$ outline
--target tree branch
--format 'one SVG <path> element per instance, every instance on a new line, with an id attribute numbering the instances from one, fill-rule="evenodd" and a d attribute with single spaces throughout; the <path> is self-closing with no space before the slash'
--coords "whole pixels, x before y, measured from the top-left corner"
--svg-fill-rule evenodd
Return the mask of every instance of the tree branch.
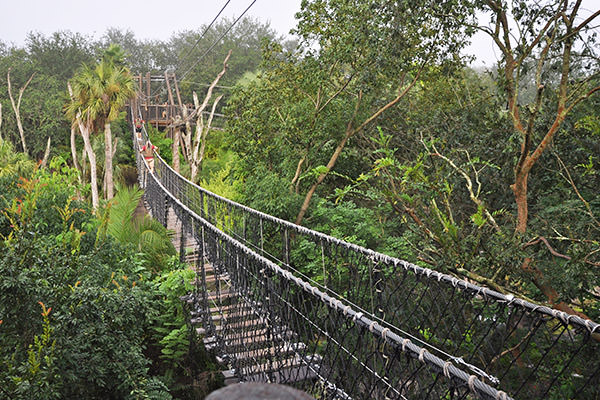
<path id="1" fill-rule="evenodd" d="M 551 246 L 546 238 L 542 236 L 539 236 L 539 237 L 530 241 L 526 243 L 522 246 L 524 248 L 538 244 L 538 243 L 542 242 L 553 256 L 569 260 L 573 259 L 570 256 L 559 253 L 555 250 Z"/>
<path id="2" fill-rule="evenodd" d="M 574 182 L 571 175 L 566 166 L 561 159 L 558 154 L 559 153 L 554 152 L 554 154 L 561 167 L 565 172 L 567 176 L 565 178 L 570 184 L 574 190 L 577 196 L 582 202 L 587 210 L 589 215 L 596 225 L 600 228 L 600 223 L 595 217 L 588 202 L 585 200 L 579 191 Z"/>
<path id="3" fill-rule="evenodd" d="M 473 190 L 473 185 L 471 177 L 467 174 L 465 170 L 459 167 L 451 160 L 442 154 L 436 149 L 435 145 L 432 144 L 432 148 L 436 153 L 429 153 L 433 156 L 439 157 L 445 161 L 456 171 L 461 175 L 462 175 L 466 182 L 466 187 L 469 193 L 470 198 L 478 207 L 482 209 L 485 215 L 487 220 L 492 224 L 497 233 L 501 233 L 501 230 L 493 217 L 486 207 L 484 202 L 480 199 L 478 197 Z M 428 148 L 423 141 L 422 142 L 426 149 Z M 479 189 L 477 191 L 479 194 Z"/>

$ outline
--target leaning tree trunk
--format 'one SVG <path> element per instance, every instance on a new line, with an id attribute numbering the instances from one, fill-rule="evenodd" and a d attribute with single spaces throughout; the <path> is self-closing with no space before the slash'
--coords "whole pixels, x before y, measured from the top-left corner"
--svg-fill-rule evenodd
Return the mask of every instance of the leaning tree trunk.
<path id="1" fill-rule="evenodd" d="M 114 196 L 113 166 L 113 160 L 112 137 L 111 126 L 109 122 L 107 122 L 104 127 L 105 139 L 105 173 L 104 177 L 105 189 L 105 196 L 106 200 L 111 200 Z"/>
<path id="2" fill-rule="evenodd" d="M 90 162 L 90 179 L 92 195 L 92 201 L 93 209 L 97 211 L 99 204 L 99 200 L 97 180 L 97 166 L 95 154 L 93 150 L 90 138 L 90 131 L 89 126 L 86 126 L 81 122 L 80 117 L 77 117 L 80 130 L 84 143 L 84 148 Z"/>
<path id="3" fill-rule="evenodd" d="M 323 181 L 327 175 L 328 172 L 332 170 L 336 163 L 348 140 L 355 132 L 349 123 L 348 128 L 344 136 L 336 148 L 329 161 L 327 165 L 327 172 L 322 173 L 318 176 L 317 180 L 310 188 L 306 195 L 298 215 L 295 222 L 298 225 L 300 225 L 308 209 L 311 200 L 317 188 Z"/>
<path id="4" fill-rule="evenodd" d="M 19 89 L 19 94 L 18 99 L 15 103 L 15 101 L 12 94 L 12 90 L 10 74 L 11 69 L 9 67 L 7 74 L 7 81 L 9 98 L 14 111 L 18 130 L 20 135 L 23 151 L 26 154 L 28 154 L 28 150 L 25 139 L 24 132 L 21 119 L 20 110 L 21 102 L 23 94 L 26 88 L 32 80 L 35 73 L 30 76 L 30 77 L 23 87 Z"/>
<path id="5" fill-rule="evenodd" d="M 70 141 L 72 157 L 73 161 L 73 166 L 78 172 L 78 180 L 81 185 L 82 182 L 82 177 L 83 171 L 81 167 L 79 165 L 77 158 L 76 136 L 76 131 L 74 126 L 72 126 L 71 129 Z"/>

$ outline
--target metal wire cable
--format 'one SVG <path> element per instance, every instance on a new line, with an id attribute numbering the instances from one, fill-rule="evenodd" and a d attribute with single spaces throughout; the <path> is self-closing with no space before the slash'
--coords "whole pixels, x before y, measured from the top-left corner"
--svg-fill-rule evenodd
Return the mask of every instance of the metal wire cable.
<path id="1" fill-rule="evenodd" d="M 194 44 L 191 49 L 189 49 L 187 53 L 184 57 L 180 57 L 176 66 L 175 71 L 183 61 L 186 58 L 191 55 L 192 51 L 196 48 L 199 43 L 204 37 L 208 31 L 216 21 L 227 6 L 230 2 L 232 0 L 227 0 L 227 1 L 220 10 L 210 23 L 205 29 L 204 31 L 198 39 Z"/>
<path id="2" fill-rule="evenodd" d="M 237 23 L 256 2 L 258 0 L 253 0 L 252 2 L 244 11 L 231 25 L 200 57 L 193 63 L 191 67 L 189 67 L 180 79 L 183 80 L 192 69 L 218 44 Z"/>
<path id="3" fill-rule="evenodd" d="M 294 340 L 305 344 L 305 348 L 292 351 L 314 365 L 323 388 L 312 387 L 318 397 L 335 399 L 335 386 L 354 398 L 406 397 L 463 399 L 472 396 L 495 400 L 515 397 L 540 398 L 556 396 L 565 384 L 573 384 L 574 398 L 588 398 L 600 382 L 600 366 L 595 350 L 599 348 L 593 337 L 600 329 L 597 323 L 474 285 L 460 279 L 389 257 L 292 224 L 225 199 L 187 181 L 156 155 L 156 173 L 147 181 L 146 195 L 156 218 L 165 222 L 168 209 L 195 225 L 194 234 L 198 240 L 198 229 L 202 228 L 202 247 L 215 271 L 227 271 L 230 283 L 243 298 L 232 298 L 234 291 L 216 302 L 221 306 L 231 304 L 239 308 L 233 316 L 241 322 L 225 323 L 218 337 L 243 334 L 246 339 L 222 345 L 221 351 L 248 351 L 254 348 L 252 334 L 241 326 L 252 322 L 254 313 L 269 323 L 263 327 L 273 355 L 255 351 L 248 361 L 234 359 L 234 363 L 246 375 L 258 371 L 267 379 L 271 376 L 267 369 L 284 365 L 286 351 L 277 332 L 280 326 L 295 332 Z M 297 268 L 312 269 L 326 263 L 332 267 L 322 273 L 328 284 L 318 283 Z M 253 305 L 253 314 L 244 310 L 241 302 Z M 138 155 L 138 166 L 142 172 L 145 165 Z M 310 354 L 323 356 L 323 360 L 314 360 Z M 259 370 L 261 360 L 269 360 Z M 446 361 L 434 354 L 447 355 Z"/>

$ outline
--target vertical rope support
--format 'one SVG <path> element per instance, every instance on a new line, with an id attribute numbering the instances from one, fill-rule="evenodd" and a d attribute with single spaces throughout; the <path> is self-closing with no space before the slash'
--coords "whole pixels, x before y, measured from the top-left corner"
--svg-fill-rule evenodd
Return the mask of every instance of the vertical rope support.
<path id="1" fill-rule="evenodd" d="M 181 263 L 185 262 L 185 252 L 186 230 L 186 219 L 185 214 L 182 209 L 181 211 L 181 215 L 178 216 L 181 224 L 180 231 L 179 255 L 179 259 Z"/>
<path id="2" fill-rule="evenodd" d="M 259 217 L 260 227 L 260 243 L 261 255 L 264 255 L 264 242 L 263 225 L 263 221 L 262 217 Z"/>
<path id="3" fill-rule="evenodd" d="M 327 284 L 327 274 L 325 262 L 325 252 L 324 247 L 323 240 L 320 240 L 321 253 L 322 263 L 323 280 L 325 287 Z"/>
<path id="4" fill-rule="evenodd" d="M 204 226 L 201 226 L 200 233 L 200 237 L 195 238 L 199 247 L 196 258 L 196 270 L 200 272 L 201 282 L 201 298 L 203 311 L 204 323 L 204 327 L 209 327 L 211 322 L 209 305 L 208 304 L 208 297 L 206 281 L 205 258 L 206 260 L 205 247 L 205 230 Z"/>
<path id="5" fill-rule="evenodd" d="M 382 306 L 383 302 L 384 282 L 384 278 L 380 262 L 374 261 L 373 266 L 373 287 L 375 291 L 374 310 L 373 314 L 385 321 L 385 312 Z"/>
<path id="6" fill-rule="evenodd" d="M 245 244 L 247 242 L 247 238 L 246 221 L 246 215 L 245 212 L 242 216 L 242 236 L 244 240 Z"/>
<path id="7" fill-rule="evenodd" d="M 166 228 L 168 225 L 168 218 L 170 206 L 170 202 L 167 197 L 168 196 L 163 196 L 164 199 L 163 204 L 164 209 L 163 214 L 163 224 Z"/>
<path id="8" fill-rule="evenodd" d="M 264 309 L 267 320 L 272 320 L 273 300 L 273 296 L 275 292 L 272 287 L 272 281 L 273 273 L 271 269 L 267 269 L 263 264 L 261 271 L 263 276 L 263 280 L 262 284 L 263 288 L 263 298 L 266 305 Z M 276 354 L 276 350 L 273 354 L 267 354 L 267 363 L 268 367 L 267 380 L 272 383 L 274 376 L 273 359 Z M 266 330 L 265 335 L 268 343 L 271 343 L 275 349 L 273 327 L 270 323 L 266 325 Z"/>
<path id="9" fill-rule="evenodd" d="M 283 259 L 286 265 L 289 265 L 289 244 L 290 246 L 289 239 L 289 232 L 287 228 L 287 227 L 282 231 L 283 237 L 283 255 L 282 259 Z"/>

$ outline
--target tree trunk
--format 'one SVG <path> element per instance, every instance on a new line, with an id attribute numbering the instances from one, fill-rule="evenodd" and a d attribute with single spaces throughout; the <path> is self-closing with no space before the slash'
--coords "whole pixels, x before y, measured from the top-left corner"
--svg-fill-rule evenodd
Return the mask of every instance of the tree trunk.
<path id="1" fill-rule="evenodd" d="M 308 209 L 311 200 L 318 186 L 326 177 L 327 173 L 321 173 L 318 178 L 316 182 L 312 185 L 307 194 L 305 198 L 295 222 L 298 225 L 300 225 Z M 340 142 L 336 148 L 329 161 L 326 167 L 328 172 L 334 167 L 337 160 L 349 138 L 356 132 L 349 126 L 346 132 L 344 138 Z"/>
<path id="2" fill-rule="evenodd" d="M 92 205 L 95 212 L 98 208 L 99 204 L 99 200 L 97 180 L 97 167 L 95 153 L 94 153 L 90 139 L 90 132 L 89 127 L 87 127 L 80 121 L 78 121 L 81 133 L 83 138 L 84 144 L 84 148 L 90 162 L 90 179 L 92 195 Z"/>
<path id="3" fill-rule="evenodd" d="M 40 168 L 45 168 L 47 164 L 49 158 L 50 152 L 51 141 L 51 137 L 49 136 L 47 141 L 47 145 L 45 151 L 41 164 L 40 163 Z"/>
<path id="4" fill-rule="evenodd" d="M 28 151 L 24 135 L 24 131 L 21 120 L 20 113 L 20 107 L 23 94 L 26 88 L 29 85 L 34 75 L 33 73 L 23 87 L 19 91 L 19 95 L 16 104 L 12 95 L 12 89 L 10 75 L 10 67 L 7 73 L 7 78 L 8 92 L 9 96 L 15 115 L 17 126 L 19 131 L 23 149 L 24 154 L 28 154 Z"/>
<path id="5" fill-rule="evenodd" d="M 510 186 L 515 196 L 515 200 L 517 207 L 517 219 L 516 232 L 522 234 L 526 232 L 528 220 L 528 209 L 527 190 L 528 172 L 521 171 L 516 174 L 515 179 L 515 183 Z"/>
<path id="6" fill-rule="evenodd" d="M 105 196 L 106 200 L 111 200 L 114 196 L 113 168 L 112 134 L 110 123 L 105 123 L 104 129 L 105 137 L 105 182 L 106 186 L 105 191 Z"/>
<path id="7" fill-rule="evenodd" d="M 198 173 L 198 166 L 197 164 L 193 159 L 190 164 L 190 180 L 195 183 L 196 183 L 195 180 Z"/>
<path id="8" fill-rule="evenodd" d="M 179 156 L 180 142 L 181 132 L 181 128 L 179 125 L 175 127 L 173 136 L 172 153 L 172 165 L 174 170 L 179 173 L 180 171 L 180 161 Z"/>
<path id="9" fill-rule="evenodd" d="M 304 155 L 299 161 L 297 165 L 297 168 L 294 176 L 290 184 L 290 193 L 294 193 L 294 186 L 295 188 L 295 193 L 298 194 L 298 188 L 299 188 L 298 184 L 301 172 L 302 172 L 302 166 L 306 159 L 306 155 Z"/>
<path id="10" fill-rule="evenodd" d="M 72 126 L 71 129 L 70 141 L 72 157 L 73 161 L 73 167 L 77 169 L 78 173 L 78 179 L 79 183 L 82 183 L 82 176 L 81 176 L 83 172 L 81 168 L 78 163 L 77 157 L 76 138 L 76 131 L 74 126 Z"/>

